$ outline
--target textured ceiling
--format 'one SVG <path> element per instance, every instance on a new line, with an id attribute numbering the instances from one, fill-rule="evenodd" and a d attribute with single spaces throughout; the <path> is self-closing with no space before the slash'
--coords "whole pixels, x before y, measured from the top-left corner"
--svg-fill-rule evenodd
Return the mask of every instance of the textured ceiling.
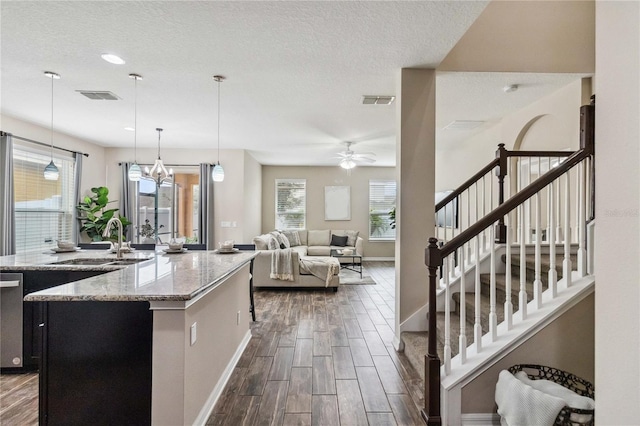
<path id="1" fill-rule="evenodd" d="M 277 2 L 149 1 L 45 2 L 1 1 L 1 113 L 47 127 L 50 123 L 50 80 L 42 76 L 45 70 L 58 72 L 63 78 L 55 82 L 55 130 L 109 147 L 132 147 L 134 134 L 123 129 L 133 125 L 134 87 L 128 73 L 139 73 L 145 78 L 138 85 L 138 146 L 154 148 L 156 141 L 155 127 L 164 127 L 163 147 L 206 148 L 216 147 L 217 91 L 212 76 L 220 73 L 228 78 L 221 86 L 221 111 L 220 144 L 222 149 L 248 149 L 262 164 L 335 164 L 334 154 L 344 148 L 340 141 L 357 141 L 354 150 L 376 151 L 379 165 L 395 165 L 395 106 L 360 105 L 361 95 L 394 95 L 397 71 L 404 67 L 437 67 L 486 6 L 486 2 L 404 2 Z M 473 119 L 480 112 L 491 120 L 512 106 L 502 105 L 495 111 L 470 99 L 465 104 L 446 102 L 447 109 L 438 107 L 438 120 L 447 123 L 452 119 Z M 448 72 L 438 79 L 438 103 L 443 92 L 458 96 L 460 87 L 473 87 L 482 77 Z M 91 101 L 75 91 L 80 90 L 110 90 L 122 99 L 117 101 Z M 99 58 L 104 52 L 114 53 L 126 60 L 126 65 L 112 65 Z M 505 83 L 497 75 L 492 83 L 500 89 Z"/>

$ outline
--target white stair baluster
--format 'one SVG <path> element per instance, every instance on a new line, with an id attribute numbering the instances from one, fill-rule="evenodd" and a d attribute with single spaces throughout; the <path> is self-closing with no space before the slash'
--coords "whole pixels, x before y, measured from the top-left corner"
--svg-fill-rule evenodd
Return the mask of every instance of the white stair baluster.
<path id="1" fill-rule="evenodd" d="M 485 174 L 482 178 L 482 216 L 483 218 L 486 214 L 486 188 L 485 179 L 486 175 Z M 482 253 L 486 252 L 487 247 L 486 234 L 486 230 L 482 230 Z"/>
<path id="2" fill-rule="evenodd" d="M 466 352 L 467 348 L 466 331 L 466 281 L 465 258 L 465 249 L 463 245 L 459 250 L 460 280 L 460 286 L 459 313 L 460 321 L 459 344 L 459 353 L 462 365 L 466 362 Z"/>
<path id="3" fill-rule="evenodd" d="M 447 266 L 449 263 L 449 259 L 444 259 L 443 266 L 443 273 L 445 285 L 445 319 L 444 342 L 444 362 L 445 375 L 450 374 L 451 368 L 451 357 L 450 334 L 450 301 L 451 293 L 450 295 L 449 274 L 447 271 Z"/>
<path id="4" fill-rule="evenodd" d="M 562 219 L 562 192 L 561 177 L 556 180 L 557 183 L 556 198 L 555 208 L 556 206 L 556 219 L 557 217 L 556 226 L 556 244 L 562 244 L 564 240 L 563 238 Z"/>
<path id="5" fill-rule="evenodd" d="M 548 273 L 549 290 L 550 288 L 553 299 L 557 296 L 557 280 L 556 257 L 556 237 L 555 233 L 556 229 L 556 208 L 555 203 L 556 199 L 555 190 L 555 182 L 551 182 L 549 186 L 548 199 L 548 210 L 549 232 L 548 238 L 549 246 L 549 259 L 550 265 Z"/>
<path id="6" fill-rule="evenodd" d="M 547 190 L 547 218 L 546 237 L 546 241 L 549 242 L 551 233 L 550 226 L 549 215 L 550 217 L 549 210 L 549 200 L 550 188 L 548 185 Z M 547 174 L 552 168 L 551 163 L 551 157 L 548 157 L 547 168 Z"/>
<path id="7" fill-rule="evenodd" d="M 521 314 L 521 319 L 525 320 L 527 316 L 527 304 L 526 281 L 526 252 L 525 235 L 524 237 L 525 229 L 524 225 L 521 229 L 520 242 L 520 255 L 519 264 L 520 280 L 519 303 L 519 311 Z M 524 203 L 520 205 L 519 210 L 523 216 L 525 208 Z"/>
<path id="8" fill-rule="evenodd" d="M 565 203 L 564 246 L 563 276 L 567 288 L 571 286 L 572 276 L 571 278 L 572 264 L 570 252 L 571 241 L 570 218 L 570 203 L 571 205 L 570 189 L 571 181 L 569 172 L 566 173 L 564 201 Z"/>
<path id="9" fill-rule="evenodd" d="M 468 188 L 466 192 L 467 196 L 467 228 L 471 226 L 471 206 L 470 208 L 471 200 L 471 188 Z M 471 244 L 467 244 L 467 253 L 466 260 L 468 263 L 470 266 L 472 250 Z"/>
<path id="10" fill-rule="evenodd" d="M 479 255 L 480 245 L 480 235 L 475 236 L 475 248 L 476 252 L 475 265 L 475 289 L 474 302 L 475 308 L 474 331 L 474 340 L 476 347 L 476 352 L 480 353 L 482 349 L 482 338 L 481 315 L 481 299 L 480 297 L 481 293 L 480 270 L 480 259 Z"/>
<path id="11" fill-rule="evenodd" d="M 495 224 L 492 224 L 489 231 L 490 235 L 490 303 L 489 326 L 492 342 L 497 341 L 497 323 L 496 300 L 496 280 L 495 237 Z"/>
<path id="12" fill-rule="evenodd" d="M 584 277 L 588 274 L 586 269 L 587 265 L 586 259 L 587 259 L 585 246 L 586 238 L 586 170 L 585 171 L 586 162 L 584 161 L 577 165 L 579 178 L 578 195 L 578 218 L 577 227 L 578 241 L 577 264 L 577 269 L 580 277 Z"/>
<path id="13" fill-rule="evenodd" d="M 542 238 L 541 227 L 541 197 L 539 191 L 535 196 L 536 201 L 535 206 L 535 224 L 536 230 L 535 253 L 535 278 L 533 283 L 535 307 L 539 310 L 542 306 L 542 292 L 541 269 L 541 242 Z"/>
<path id="14" fill-rule="evenodd" d="M 506 233 L 506 250 L 505 283 L 505 290 L 506 296 L 504 306 L 505 319 L 507 328 L 507 330 L 511 330 L 513 323 L 512 317 L 513 313 L 512 294 L 511 258 L 512 254 L 512 246 L 511 248 L 512 240 L 512 230 L 510 229 L 512 222 L 511 213 L 505 216 L 506 226 L 505 225 Z"/>

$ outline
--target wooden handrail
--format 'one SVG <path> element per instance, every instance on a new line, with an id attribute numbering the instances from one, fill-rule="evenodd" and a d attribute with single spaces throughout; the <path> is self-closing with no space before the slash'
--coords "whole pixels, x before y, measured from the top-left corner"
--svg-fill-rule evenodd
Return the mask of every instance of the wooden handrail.
<path id="1" fill-rule="evenodd" d="M 464 244 L 519 206 L 521 204 L 585 159 L 591 155 L 591 150 L 586 148 L 574 153 L 564 161 L 527 186 L 504 203 L 463 231 L 440 248 L 440 255 L 442 259 L 452 253 Z"/>
<path id="2" fill-rule="evenodd" d="M 478 181 L 491 170 L 497 167 L 503 167 L 500 163 L 500 159 L 497 155 L 497 157 L 476 173 L 443 199 L 436 204 L 435 211 L 438 212 L 453 200 L 459 196 L 472 185 Z M 510 151 L 502 148 L 504 154 L 507 158 L 512 157 L 567 157 L 575 153 L 572 151 Z M 502 171 L 502 175 L 506 177 L 506 170 Z M 499 145 L 500 146 L 504 147 L 504 143 Z M 497 153 L 499 156 L 500 147 Z"/>
<path id="3" fill-rule="evenodd" d="M 575 151 L 506 151 L 506 155 L 509 157 L 567 157 L 575 153 Z"/>
<path id="4" fill-rule="evenodd" d="M 460 195 L 467 189 L 490 171 L 499 165 L 499 160 L 500 159 L 496 158 L 479 171 L 457 188 L 450 194 L 436 204 L 435 211 L 437 212 L 443 208 L 450 202 L 454 199 Z"/>

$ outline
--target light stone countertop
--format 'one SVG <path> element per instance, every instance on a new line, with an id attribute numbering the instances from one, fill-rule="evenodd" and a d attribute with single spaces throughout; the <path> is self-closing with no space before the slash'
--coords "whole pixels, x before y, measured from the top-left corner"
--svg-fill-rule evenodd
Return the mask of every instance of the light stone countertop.
<path id="1" fill-rule="evenodd" d="M 109 271 L 103 274 L 28 294 L 24 301 L 188 301 L 221 282 L 228 276 L 253 259 L 257 253 L 252 251 L 241 251 L 230 254 L 219 254 L 214 251 L 188 251 L 183 253 L 169 254 L 159 249 L 155 251 L 140 251 L 124 254 L 123 259 L 144 259 L 138 263 L 127 265 L 52 265 L 50 263 L 73 259 L 96 258 L 116 261 L 116 255 L 103 250 L 81 250 L 69 253 L 37 252 L 20 255 L 0 256 L 0 271 L 30 271 L 56 270 L 79 271 Z"/>

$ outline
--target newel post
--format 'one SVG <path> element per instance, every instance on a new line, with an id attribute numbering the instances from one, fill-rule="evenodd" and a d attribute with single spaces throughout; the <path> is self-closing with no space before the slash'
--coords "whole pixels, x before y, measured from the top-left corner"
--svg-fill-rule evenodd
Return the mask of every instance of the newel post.
<path id="1" fill-rule="evenodd" d="M 507 151 L 504 143 L 500 143 L 496 152 L 496 158 L 498 158 L 499 162 L 496 172 L 498 179 L 498 201 L 499 205 L 503 205 L 505 196 L 504 185 L 505 176 L 507 176 L 508 162 L 508 158 Z M 495 231 L 495 243 L 506 243 L 506 226 L 504 217 L 501 217 L 498 221 Z"/>
<path id="2" fill-rule="evenodd" d="M 424 396 L 425 406 L 421 413 L 424 420 L 428 425 L 441 426 L 440 401 L 441 382 L 440 377 L 440 360 L 437 353 L 436 299 L 437 275 L 437 271 L 442 261 L 441 253 L 438 244 L 438 240 L 433 237 L 429 239 L 429 244 L 425 251 L 425 263 L 429 272 L 429 286 L 428 291 L 429 297 L 428 320 L 428 344 L 427 353 L 425 357 L 425 365 Z"/>

